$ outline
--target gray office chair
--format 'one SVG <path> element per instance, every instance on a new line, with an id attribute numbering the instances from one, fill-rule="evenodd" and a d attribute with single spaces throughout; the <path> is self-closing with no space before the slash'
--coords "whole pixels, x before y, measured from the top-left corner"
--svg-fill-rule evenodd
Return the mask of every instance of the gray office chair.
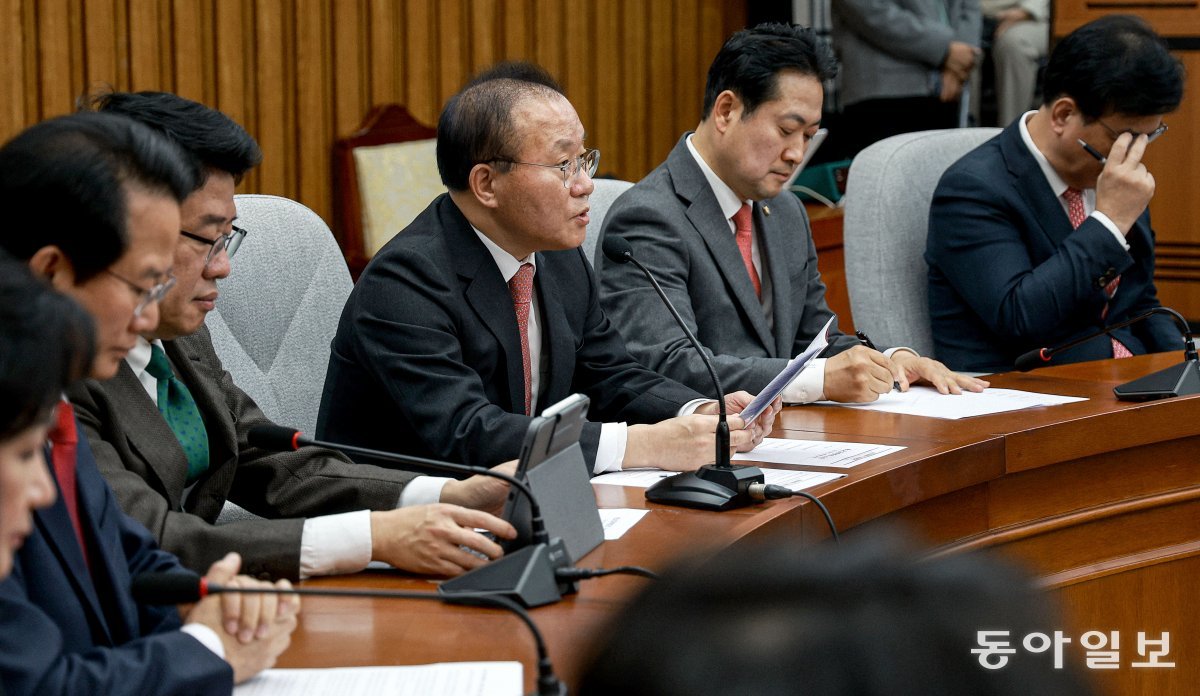
<path id="1" fill-rule="evenodd" d="M 943 172 L 960 157 L 1000 132 L 999 128 L 972 128 L 915 132 L 890 137 L 865 148 L 853 161 L 847 183 L 844 223 L 845 269 L 854 324 L 880 345 L 912 347 L 927 356 L 933 356 L 933 343 L 927 299 L 927 266 L 923 258 L 932 194 Z"/>
<path id="2" fill-rule="evenodd" d="M 590 209 L 590 220 L 586 230 L 585 239 L 582 246 L 587 259 L 594 267 L 601 232 L 608 210 L 611 205 L 620 195 L 633 186 L 632 182 L 614 179 L 594 179 L 595 189 L 589 197 Z"/>

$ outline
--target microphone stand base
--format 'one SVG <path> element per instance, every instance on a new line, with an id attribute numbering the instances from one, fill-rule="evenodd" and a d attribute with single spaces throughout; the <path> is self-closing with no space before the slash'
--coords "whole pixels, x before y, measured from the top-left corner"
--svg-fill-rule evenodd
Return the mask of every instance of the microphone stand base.
<path id="1" fill-rule="evenodd" d="M 571 566 L 571 560 L 561 539 L 556 537 L 548 543 L 531 544 L 469 572 L 440 584 L 437 593 L 453 603 L 458 595 L 469 601 L 470 595 L 502 595 L 530 608 L 558 602 L 564 594 L 576 592 L 578 588 L 577 582 L 559 582 L 555 570 Z"/>
<path id="2" fill-rule="evenodd" d="M 646 490 L 646 499 L 653 502 L 708 510 L 721 511 L 744 507 L 756 501 L 751 498 L 748 491 L 750 484 L 765 482 L 764 475 L 758 467 L 737 465 L 729 466 L 710 466 L 702 467 L 696 471 L 679 474 L 663 479 Z"/>
<path id="3" fill-rule="evenodd" d="M 1200 394 L 1200 360 L 1190 359 L 1180 364 L 1167 368 L 1114 388 L 1114 392 L 1119 400 L 1134 401 L 1144 401 L 1185 395 Z"/>

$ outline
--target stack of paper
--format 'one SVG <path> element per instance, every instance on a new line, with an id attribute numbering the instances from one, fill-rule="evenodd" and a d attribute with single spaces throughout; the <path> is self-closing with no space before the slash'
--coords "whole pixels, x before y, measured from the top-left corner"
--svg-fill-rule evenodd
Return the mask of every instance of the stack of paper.
<path id="1" fill-rule="evenodd" d="M 378 696 L 383 693 L 392 696 L 520 696 L 523 692 L 523 671 L 520 662 L 462 662 L 411 666 L 390 666 L 313 669 L 270 669 L 234 689 L 234 696 L 324 696 L 328 694 L 343 696 Z"/>
<path id="2" fill-rule="evenodd" d="M 978 393 L 965 391 L 959 395 L 944 395 L 927 386 L 915 386 L 904 392 L 893 391 L 883 395 L 875 402 L 860 404 L 845 404 L 826 401 L 818 403 L 857 409 L 949 419 L 958 419 L 1036 407 L 1057 405 L 1087 400 L 1086 398 L 1045 394 L 1008 389 L 990 388 Z"/>

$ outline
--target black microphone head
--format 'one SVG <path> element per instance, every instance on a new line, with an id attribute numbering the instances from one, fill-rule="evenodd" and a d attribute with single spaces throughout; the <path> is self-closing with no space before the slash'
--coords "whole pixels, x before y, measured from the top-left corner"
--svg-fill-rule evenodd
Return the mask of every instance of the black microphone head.
<path id="1" fill-rule="evenodd" d="M 633 254 L 631 245 L 625 238 L 615 235 L 605 235 L 602 245 L 603 252 L 607 258 L 615 263 L 622 264 L 626 263 L 631 259 Z"/>
<path id="2" fill-rule="evenodd" d="M 197 602 L 201 599 L 201 577 L 189 572 L 147 572 L 132 578 L 131 590 L 134 600 L 140 604 L 161 605 L 181 604 Z"/>
<path id="3" fill-rule="evenodd" d="M 1029 371 L 1035 368 L 1043 366 L 1050 361 L 1049 351 L 1045 348 L 1040 348 L 1025 353 L 1018 357 L 1014 363 L 1014 367 L 1020 371 Z"/>
<path id="4" fill-rule="evenodd" d="M 273 424 L 254 425 L 247 433 L 248 443 L 252 446 L 274 451 L 291 451 L 298 448 L 297 438 L 303 434 L 295 429 Z"/>

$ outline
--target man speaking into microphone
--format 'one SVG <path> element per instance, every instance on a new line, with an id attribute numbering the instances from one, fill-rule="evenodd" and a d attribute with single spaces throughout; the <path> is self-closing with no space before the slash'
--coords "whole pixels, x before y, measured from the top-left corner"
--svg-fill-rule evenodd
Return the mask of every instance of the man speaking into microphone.
<path id="1" fill-rule="evenodd" d="M 1040 108 L 1025 114 L 993 139 L 963 157 L 943 174 L 932 201 L 926 255 L 929 268 L 929 303 L 937 356 L 956 370 L 1006 371 L 1022 353 L 1042 347 L 1061 346 L 1160 306 L 1154 283 L 1154 237 L 1147 208 L 1156 186 L 1142 159 L 1148 147 L 1168 130 L 1163 116 L 1177 109 L 1182 97 L 1182 67 L 1159 37 L 1139 18 L 1111 15 L 1081 27 L 1062 40 L 1051 55 L 1044 77 L 1044 100 Z M 1056 364 L 1180 349 L 1180 332 L 1167 314 L 1162 313 L 1054 354 Z"/>

